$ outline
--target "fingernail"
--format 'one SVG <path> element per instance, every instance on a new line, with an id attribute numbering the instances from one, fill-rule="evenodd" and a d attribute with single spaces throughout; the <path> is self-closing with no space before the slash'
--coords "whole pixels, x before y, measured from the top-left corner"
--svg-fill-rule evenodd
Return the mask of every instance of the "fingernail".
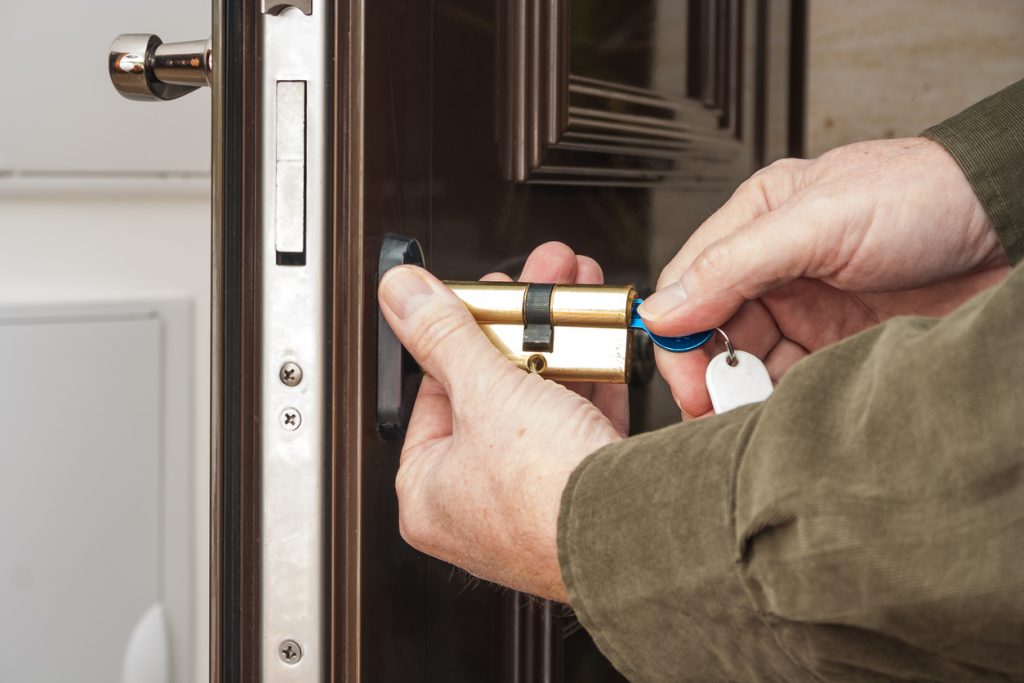
<path id="1" fill-rule="evenodd" d="M 678 282 L 656 292 L 644 300 L 639 309 L 640 315 L 646 320 L 656 322 L 683 304 L 687 299 L 687 295 L 681 284 Z"/>
<path id="2" fill-rule="evenodd" d="M 429 283 L 422 277 L 418 271 L 405 268 L 399 268 L 388 273 L 383 280 L 381 291 L 381 297 L 386 304 L 400 319 L 405 320 L 426 302 L 435 293 Z"/>

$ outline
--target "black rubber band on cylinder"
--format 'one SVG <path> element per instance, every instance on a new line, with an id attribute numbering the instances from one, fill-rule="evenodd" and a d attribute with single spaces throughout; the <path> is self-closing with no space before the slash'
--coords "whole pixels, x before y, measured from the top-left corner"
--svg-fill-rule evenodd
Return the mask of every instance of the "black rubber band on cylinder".
<path id="1" fill-rule="evenodd" d="M 548 284 L 529 284 L 525 292 L 523 313 L 524 327 L 523 350 L 549 352 L 553 351 L 553 329 L 551 309 L 551 303 L 554 285 Z"/>

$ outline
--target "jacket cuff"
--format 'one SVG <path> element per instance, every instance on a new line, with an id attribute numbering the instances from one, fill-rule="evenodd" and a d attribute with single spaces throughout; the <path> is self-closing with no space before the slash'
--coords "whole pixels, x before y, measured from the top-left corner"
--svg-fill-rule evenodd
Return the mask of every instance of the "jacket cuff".
<path id="1" fill-rule="evenodd" d="M 957 115 L 924 131 L 922 135 L 944 146 L 958 162 L 987 213 L 1012 264 L 1016 264 L 1024 258 L 1024 147 L 1024 79 L 974 105 Z"/>
<path id="2" fill-rule="evenodd" d="M 741 559 L 734 523 L 736 462 L 756 415 L 751 405 L 724 415 L 682 424 L 612 444 L 590 455 L 573 473 L 562 496 L 558 530 L 559 563 L 571 606 L 604 655 L 631 681 L 666 682 L 734 679 L 793 680 L 807 675 L 779 653 L 767 625 L 757 613 L 739 575 Z"/>

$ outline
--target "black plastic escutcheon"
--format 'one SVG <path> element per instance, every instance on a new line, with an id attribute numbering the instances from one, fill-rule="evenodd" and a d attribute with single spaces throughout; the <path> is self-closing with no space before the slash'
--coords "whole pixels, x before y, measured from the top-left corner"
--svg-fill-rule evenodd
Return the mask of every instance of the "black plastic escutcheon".
<path id="1" fill-rule="evenodd" d="M 410 354 L 405 350 L 378 309 L 377 320 L 377 424 L 380 435 L 385 439 L 398 439 L 404 436 L 422 377 L 422 371 Z M 413 238 L 388 233 L 384 237 L 379 253 L 377 279 L 378 285 L 385 272 L 396 266 L 406 264 L 425 266 L 425 258 L 419 242 Z"/>

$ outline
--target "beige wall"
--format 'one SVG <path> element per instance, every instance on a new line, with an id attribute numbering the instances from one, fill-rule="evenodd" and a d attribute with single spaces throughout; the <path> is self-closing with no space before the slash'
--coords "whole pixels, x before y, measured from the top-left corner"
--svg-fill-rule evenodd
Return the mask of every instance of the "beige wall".
<path id="1" fill-rule="evenodd" d="M 807 154 L 813 157 L 835 146 L 859 140 L 911 136 L 1024 76 L 1024 0 L 810 0 L 807 144 Z"/>

